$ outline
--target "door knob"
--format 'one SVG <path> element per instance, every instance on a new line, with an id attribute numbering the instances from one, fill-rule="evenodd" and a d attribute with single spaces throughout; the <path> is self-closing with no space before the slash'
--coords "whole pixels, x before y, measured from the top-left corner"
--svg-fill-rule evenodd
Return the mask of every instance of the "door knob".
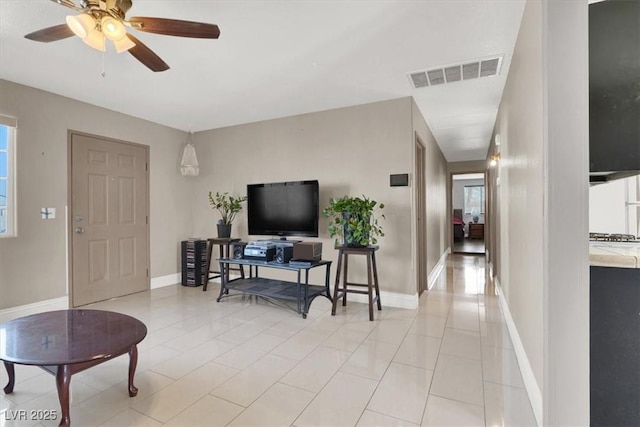
<path id="1" fill-rule="evenodd" d="M 81 234 L 85 231 L 84 228 L 80 227 L 76 227 L 75 230 L 75 231 L 77 234 Z"/>

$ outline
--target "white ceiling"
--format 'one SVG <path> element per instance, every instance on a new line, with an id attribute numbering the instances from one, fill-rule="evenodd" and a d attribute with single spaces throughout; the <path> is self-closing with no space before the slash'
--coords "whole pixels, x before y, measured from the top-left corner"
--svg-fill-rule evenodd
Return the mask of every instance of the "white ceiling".
<path id="1" fill-rule="evenodd" d="M 47 0 L 0 0 L 0 78 L 34 87 L 179 129 L 197 131 L 407 96 L 413 96 L 448 161 L 485 159 L 524 7 L 524 0 L 322 1 L 300 0 L 276 1 L 180 1 L 136 0 L 126 17 L 148 16 L 216 23 L 222 34 L 218 40 L 189 39 L 131 31 L 170 65 L 171 70 L 154 74 L 127 53 L 118 54 L 112 49 L 103 54 L 89 47 L 76 37 L 47 44 L 23 39 L 25 34 L 64 22 L 65 16 L 76 12 Z M 411 85 L 407 73 L 496 55 L 504 55 L 500 75 L 418 89 Z"/>

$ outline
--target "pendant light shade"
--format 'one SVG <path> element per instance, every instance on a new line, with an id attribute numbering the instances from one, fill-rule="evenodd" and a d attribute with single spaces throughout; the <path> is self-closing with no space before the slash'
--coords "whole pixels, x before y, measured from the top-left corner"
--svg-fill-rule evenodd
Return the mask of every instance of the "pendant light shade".
<path id="1" fill-rule="evenodd" d="M 66 23 L 75 35 L 82 39 L 86 44 L 95 49 L 104 52 L 105 50 L 105 45 L 104 36 L 96 27 L 96 22 L 94 18 L 87 14 L 81 14 L 79 15 L 66 17 Z"/>
<path id="2" fill-rule="evenodd" d="M 187 143 L 184 148 L 181 162 L 180 167 L 181 174 L 184 176 L 197 176 L 199 173 L 199 166 L 194 146 L 191 143 L 191 133 L 189 133 L 187 139 Z"/>
<path id="3" fill-rule="evenodd" d="M 86 44 L 95 49 L 103 52 L 106 50 L 105 45 L 105 38 L 103 34 L 99 31 L 97 29 L 93 29 L 93 30 L 89 32 L 87 36 L 83 40 Z"/>
<path id="4" fill-rule="evenodd" d="M 113 42 L 115 46 L 117 53 L 120 53 L 128 50 L 135 46 L 135 43 L 128 38 L 129 37 L 125 37 L 121 39 L 121 40 Z"/>
<path id="5" fill-rule="evenodd" d="M 66 16 L 66 22 L 68 26 L 74 34 L 82 39 L 86 38 L 93 29 L 95 31 L 96 23 L 93 17 L 87 14 L 82 14 L 74 16 Z"/>

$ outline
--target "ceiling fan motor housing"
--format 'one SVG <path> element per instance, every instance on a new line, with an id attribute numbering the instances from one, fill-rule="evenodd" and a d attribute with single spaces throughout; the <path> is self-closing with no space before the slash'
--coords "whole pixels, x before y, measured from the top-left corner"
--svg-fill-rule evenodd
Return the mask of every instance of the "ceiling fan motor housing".
<path id="1" fill-rule="evenodd" d="M 132 6 L 132 0 L 82 0 L 82 7 L 88 9 L 93 10 L 97 10 L 110 11 L 121 17 L 123 19 L 126 14 Z"/>

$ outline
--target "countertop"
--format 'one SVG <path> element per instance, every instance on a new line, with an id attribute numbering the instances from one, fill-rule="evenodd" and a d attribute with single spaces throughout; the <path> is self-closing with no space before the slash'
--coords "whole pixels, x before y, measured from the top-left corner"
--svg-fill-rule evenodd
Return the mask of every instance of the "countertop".
<path id="1" fill-rule="evenodd" d="M 619 242 L 597 241 L 590 241 L 590 266 L 597 266 L 627 268 L 635 268 L 640 269 L 640 241 L 636 242 Z"/>

